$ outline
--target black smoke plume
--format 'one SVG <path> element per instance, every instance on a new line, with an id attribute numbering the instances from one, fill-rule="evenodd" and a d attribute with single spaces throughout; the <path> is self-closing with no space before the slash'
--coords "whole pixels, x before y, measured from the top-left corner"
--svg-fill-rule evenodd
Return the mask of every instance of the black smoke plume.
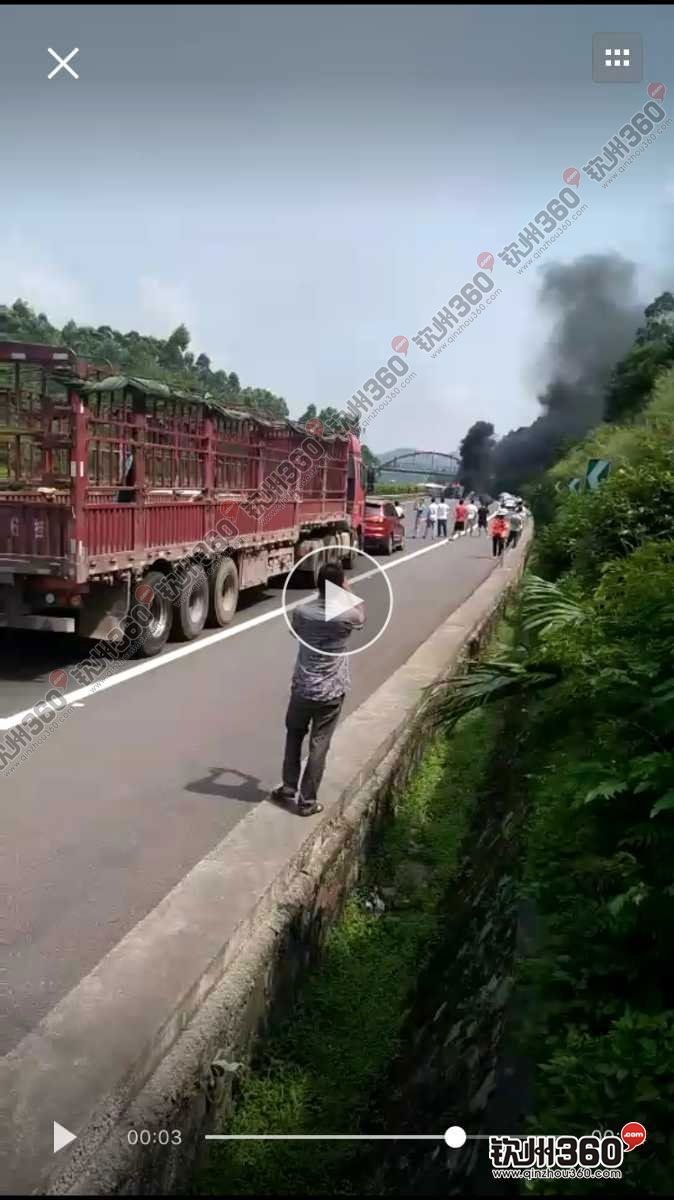
<path id="1" fill-rule="evenodd" d="M 496 446 L 493 457 L 495 488 L 515 491 L 524 481 L 544 470 L 554 462 L 565 443 L 577 439 L 604 418 L 606 387 L 613 367 L 631 345 L 643 314 L 636 297 L 636 266 L 632 263 L 615 255 L 586 255 L 569 264 L 552 264 L 544 269 L 539 299 L 542 308 L 553 315 L 554 326 L 543 357 L 548 366 L 549 384 L 537 398 L 543 411 L 530 426 L 511 431 Z"/>
<path id="2" fill-rule="evenodd" d="M 490 481 L 490 472 L 495 443 L 493 424 L 483 421 L 477 421 L 470 428 L 460 444 L 460 481 L 467 491 L 481 491 L 487 489 Z"/>

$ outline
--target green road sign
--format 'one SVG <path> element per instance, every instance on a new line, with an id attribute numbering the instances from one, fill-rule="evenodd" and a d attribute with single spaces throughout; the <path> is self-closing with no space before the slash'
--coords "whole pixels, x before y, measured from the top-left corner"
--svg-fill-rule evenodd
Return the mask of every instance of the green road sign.
<path id="1" fill-rule="evenodd" d="M 568 487 L 569 490 L 576 493 L 581 492 L 583 489 L 584 480 L 581 478 L 574 478 L 569 482 Z"/>
<path id="2" fill-rule="evenodd" d="M 586 469 L 586 481 L 587 487 L 591 490 L 596 490 L 601 482 L 606 479 L 610 471 L 611 465 L 610 461 L 601 459 L 590 459 Z"/>

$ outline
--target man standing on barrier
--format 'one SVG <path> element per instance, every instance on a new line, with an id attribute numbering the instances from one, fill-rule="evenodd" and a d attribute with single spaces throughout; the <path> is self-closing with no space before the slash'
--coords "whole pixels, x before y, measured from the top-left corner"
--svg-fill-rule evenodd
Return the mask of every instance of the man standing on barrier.
<path id="1" fill-rule="evenodd" d="M 366 618 L 364 605 L 360 603 L 347 608 L 331 604 L 332 589 L 351 590 L 340 563 L 330 562 L 321 567 L 318 577 L 318 597 L 309 600 L 293 611 L 290 617 L 292 627 L 300 640 L 286 717 L 286 740 L 283 767 L 283 783 L 271 793 L 273 801 L 289 806 L 294 803 L 298 789 L 297 812 L 308 817 L 323 810 L 317 797 L 331 740 L 341 712 L 345 695 L 350 686 L 349 664 L 344 651 L 352 631 L 363 628 Z M 309 736 L 309 754 L 300 780 L 302 746 L 308 732 Z M 331 607 L 340 610 L 330 617 Z"/>

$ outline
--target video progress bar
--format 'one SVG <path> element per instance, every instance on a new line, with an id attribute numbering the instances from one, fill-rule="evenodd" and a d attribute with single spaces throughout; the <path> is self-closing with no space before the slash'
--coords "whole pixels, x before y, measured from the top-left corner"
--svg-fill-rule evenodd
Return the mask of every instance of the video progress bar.
<path id="1" fill-rule="evenodd" d="M 343 1135 L 335 1134 L 234 1134 L 230 1135 L 220 1134 L 205 1135 L 205 1140 L 239 1141 L 252 1140 L 287 1141 L 351 1141 L 355 1140 L 370 1141 L 390 1141 L 407 1140 L 416 1141 L 421 1140 L 444 1141 L 444 1134 L 347 1134 Z"/>

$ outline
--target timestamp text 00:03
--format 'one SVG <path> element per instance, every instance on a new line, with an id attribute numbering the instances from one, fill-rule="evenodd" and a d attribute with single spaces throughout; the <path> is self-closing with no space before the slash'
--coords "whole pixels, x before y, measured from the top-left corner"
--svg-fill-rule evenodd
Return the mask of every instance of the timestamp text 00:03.
<path id="1" fill-rule="evenodd" d="M 136 1130 L 131 1128 L 127 1133 L 127 1140 L 130 1145 L 134 1146 L 139 1144 L 143 1146 L 156 1145 L 166 1146 L 171 1145 L 180 1145 L 182 1142 L 182 1134 L 180 1130 L 171 1130 L 161 1129 L 157 1131 L 153 1131 L 146 1129 Z"/>

